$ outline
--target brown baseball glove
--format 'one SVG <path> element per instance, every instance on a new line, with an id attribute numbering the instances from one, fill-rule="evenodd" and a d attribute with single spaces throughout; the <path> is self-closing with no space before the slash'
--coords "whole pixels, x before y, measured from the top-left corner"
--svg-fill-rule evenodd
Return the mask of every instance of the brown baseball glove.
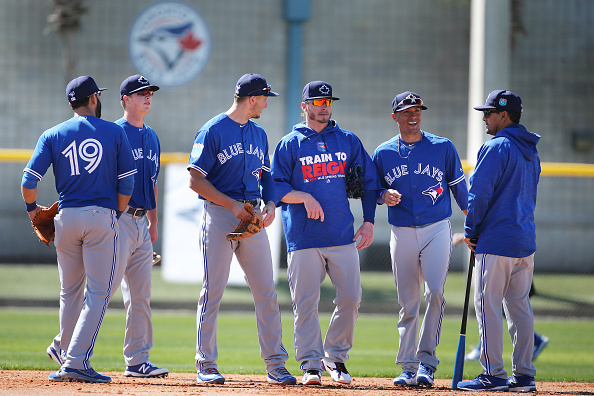
<path id="1" fill-rule="evenodd" d="M 58 212 L 59 201 L 57 201 L 50 207 L 43 207 L 35 216 L 31 221 L 32 226 L 34 230 L 40 241 L 44 243 L 49 247 L 49 242 L 54 241 L 55 233 L 54 218 Z"/>
<path id="2" fill-rule="evenodd" d="M 161 261 L 161 255 L 157 254 L 159 253 L 153 252 L 153 265 L 155 265 Z"/>
<path id="3" fill-rule="evenodd" d="M 245 238 L 250 237 L 258 233 L 262 229 L 263 225 L 263 220 L 260 214 L 256 212 L 251 204 L 247 203 L 245 205 L 245 210 L 249 212 L 252 216 L 252 220 L 241 220 L 240 222 L 234 231 L 226 235 L 226 239 L 230 241 L 235 240 L 239 240 Z"/>

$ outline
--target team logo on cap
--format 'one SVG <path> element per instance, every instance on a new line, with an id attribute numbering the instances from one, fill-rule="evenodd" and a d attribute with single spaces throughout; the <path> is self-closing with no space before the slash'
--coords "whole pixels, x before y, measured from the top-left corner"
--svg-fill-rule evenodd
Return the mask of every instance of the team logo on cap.
<path id="1" fill-rule="evenodd" d="M 405 99 L 405 100 L 409 100 L 411 104 L 414 103 L 416 103 L 416 100 L 419 99 L 418 97 L 411 93 L 411 94 L 408 95 Z"/>
<path id="2" fill-rule="evenodd" d="M 140 76 L 140 78 L 138 78 L 138 82 L 139 82 L 144 85 L 150 84 L 149 83 L 149 82 L 144 76 Z"/>
<path id="3" fill-rule="evenodd" d="M 211 41 L 209 29 L 200 15 L 191 7 L 183 3 L 166 1 L 153 4 L 139 14 L 132 26 L 129 38 L 129 51 L 132 62 L 139 72 L 160 86 L 177 86 L 185 84 L 197 77 L 204 69 L 209 60 L 211 48 Z"/>
<path id="4" fill-rule="evenodd" d="M 319 88 L 319 92 L 324 95 L 328 95 L 330 91 L 329 87 L 324 84 Z"/>
<path id="5" fill-rule="evenodd" d="M 444 190 L 441 186 L 441 182 L 429 188 L 422 192 L 423 195 L 425 195 L 429 196 L 432 200 L 433 204 L 435 204 L 438 199 L 443 194 Z"/>
<path id="6" fill-rule="evenodd" d="M 503 98 L 500 98 L 498 103 L 499 103 L 500 106 L 506 106 L 507 102 L 507 99 Z"/>

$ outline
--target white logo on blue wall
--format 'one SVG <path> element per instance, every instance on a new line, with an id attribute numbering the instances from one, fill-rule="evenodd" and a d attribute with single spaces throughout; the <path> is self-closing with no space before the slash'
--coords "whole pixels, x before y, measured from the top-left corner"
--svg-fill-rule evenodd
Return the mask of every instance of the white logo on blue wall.
<path id="1" fill-rule="evenodd" d="M 202 72 L 209 60 L 212 43 L 208 27 L 198 12 L 188 5 L 178 2 L 160 2 L 152 5 L 141 12 L 137 17 L 131 28 L 129 38 L 129 52 L 132 62 L 140 74 L 146 76 L 152 83 L 163 87 L 184 85 L 194 79 Z"/>

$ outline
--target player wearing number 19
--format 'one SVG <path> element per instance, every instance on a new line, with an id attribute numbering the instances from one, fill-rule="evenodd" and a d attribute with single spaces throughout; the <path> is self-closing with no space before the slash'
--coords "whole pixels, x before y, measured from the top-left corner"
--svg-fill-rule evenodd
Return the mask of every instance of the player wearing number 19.
<path id="1" fill-rule="evenodd" d="M 71 81 L 66 88 L 67 99 L 75 114 L 72 118 L 44 132 L 39 139 L 33 154 L 24 171 L 22 182 L 22 192 L 30 219 L 41 209 L 36 203 L 37 195 L 37 185 L 52 164 L 55 177 L 55 184 L 59 197 L 59 212 L 55 218 L 55 243 L 61 285 L 60 302 L 60 331 L 47 350 L 50 357 L 61 365 L 60 371 L 50 374 L 49 380 L 56 381 L 111 382 L 111 378 L 96 372 L 91 366 L 89 360 L 92 355 L 96 339 L 113 290 L 117 285 L 113 282 L 119 267 L 118 244 L 119 230 L 116 210 L 124 210 L 133 191 L 135 168 L 131 148 L 123 129 L 118 125 L 101 119 L 101 90 L 90 76 L 80 76 Z"/>

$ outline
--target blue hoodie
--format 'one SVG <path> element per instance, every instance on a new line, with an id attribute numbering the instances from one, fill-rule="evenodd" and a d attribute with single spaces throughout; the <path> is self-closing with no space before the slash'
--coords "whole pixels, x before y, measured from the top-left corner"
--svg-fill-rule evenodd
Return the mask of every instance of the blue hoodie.
<path id="1" fill-rule="evenodd" d="M 478 237 L 476 252 L 518 258 L 526 257 L 536 252 L 536 237 L 534 215 L 537 193 L 537 186 L 541 169 L 540 162 L 536 146 L 540 138 L 537 134 L 529 132 L 521 124 L 513 124 L 501 130 L 489 141 L 483 144 L 479 151 L 476 168 L 470 179 L 468 213 L 465 223 L 465 237 L 470 238 Z"/>
<path id="2" fill-rule="evenodd" d="M 375 167 L 358 137 L 349 131 L 339 128 L 334 120 L 330 120 L 328 126 L 319 133 L 301 123 L 294 126 L 292 132 L 284 136 L 276 147 L 271 166 L 273 176 L 275 183 L 278 200 L 293 190 L 310 193 L 320 204 L 324 212 L 324 221 L 308 219 L 304 204 L 282 204 L 282 218 L 288 251 L 321 247 L 340 246 L 353 243 L 354 231 L 354 222 L 346 192 L 346 181 L 345 174 L 353 162 L 362 166 L 365 193 L 362 201 L 364 222 L 374 222 L 377 190 L 380 188 Z"/>

